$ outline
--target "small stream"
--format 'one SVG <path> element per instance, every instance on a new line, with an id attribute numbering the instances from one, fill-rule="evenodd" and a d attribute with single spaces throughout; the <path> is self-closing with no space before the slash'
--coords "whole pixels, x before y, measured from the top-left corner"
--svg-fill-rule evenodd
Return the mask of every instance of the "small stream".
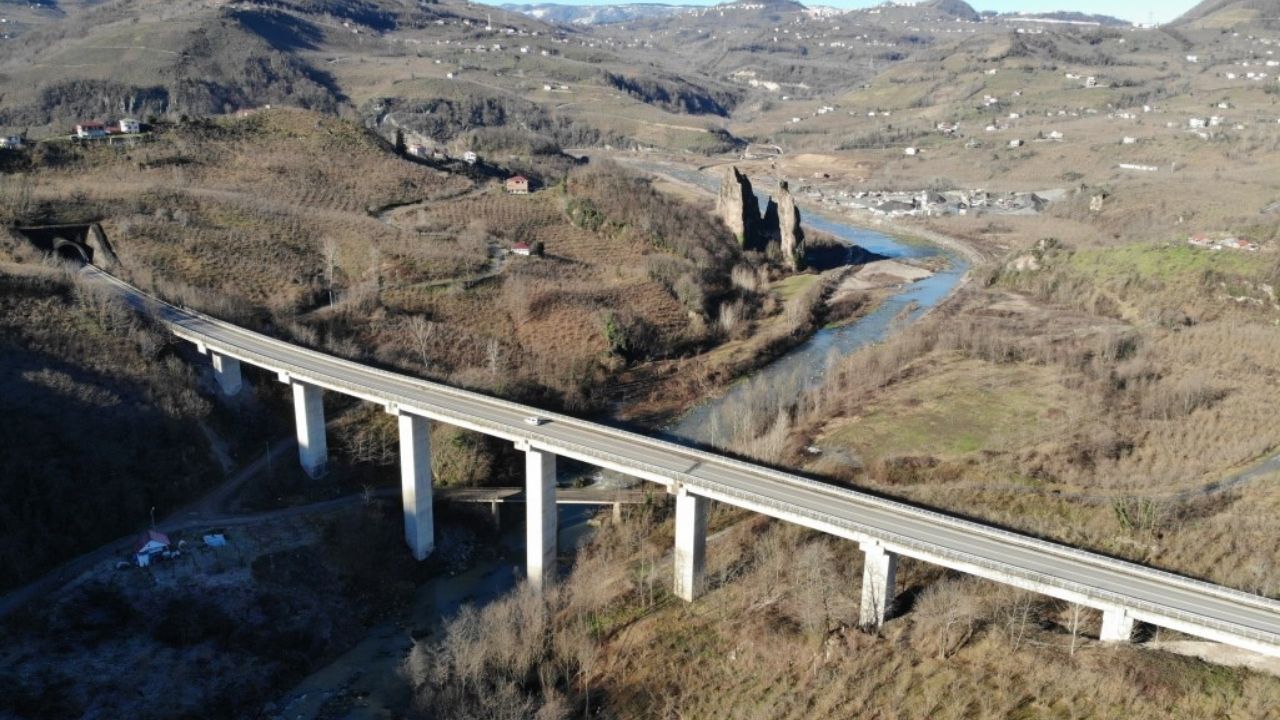
<path id="1" fill-rule="evenodd" d="M 488 602 L 515 587 L 523 554 L 523 523 L 511 511 L 503 537 L 503 561 L 485 562 L 457 575 L 436 577 L 419 588 L 406 617 L 374 627 L 360 644 L 304 680 L 281 699 L 276 713 L 290 720 L 330 717 L 361 719 L 401 717 L 411 701 L 410 687 L 399 671 L 414 642 L 433 641 L 446 620 L 467 602 Z M 732 387 L 724 394 L 702 402 L 666 430 L 672 436 L 702 443 L 712 440 L 751 384 L 763 383 L 780 396 L 792 397 L 818 382 L 831 363 L 863 346 L 884 339 L 898 324 L 915 320 L 950 294 L 968 270 L 967 260 L 952 252 L 931 246 L 906 244 L 887 235 L 806 211 L 803 224 L 889 258 L 945 257 L 946 267 L 929 278 L 903 286 L 870 314 L 850 324 L 821 329 L 809 340 Z M 563 506 L 559 511 L 561 549 L 575 548 L 590 537 L 592 510 L 579 506 Z M 715 190 L 717 180 L 697 171 L 663 165 L 651 170 Z M 570 484 L 581 471 L 567 468 L 561 472 L 560 485 Z"/>

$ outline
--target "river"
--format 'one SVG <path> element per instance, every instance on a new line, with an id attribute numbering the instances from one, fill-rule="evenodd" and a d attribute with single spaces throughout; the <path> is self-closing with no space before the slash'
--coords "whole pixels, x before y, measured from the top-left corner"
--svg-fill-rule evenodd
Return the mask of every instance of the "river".
<path id="1" fill-rule="evenodd" d="M 674 438 L 713 444 L 725 435 L 725 421 L 737 413 L 744 395 L 753 389 L 765 388 L 779 398 L 793 398 L 819 381 L 833 362 L 865 345 L 883 340 L 892 329 L 915 320 L 948 296 L 955 289 L 969 269 L 969 262 L 957 253 L 931 245 L 905 243 L 888 235 L 813 213 L 804 215 L 803 225 L 822 231 L 879 255 L 892 259 L 946 258 L 945 266 L 932 276 L 903 286 L 865 317 L 848 324 L 822 328 L 809 339 L 786 354 L 733 385 L 727 392 L 698 404 L 667 431 Z"/>
<path id="2" fill-rule="evenodd" d="M 362 719 L 402 717 L 411 700 L 410 687 L 399 671 L 414 642 L 432 642 L 445 621 L 465 603 L 490 601 L 513 588 L 518 578 L 517 564 L 523 555 L 523 523 L 509 521 L 502 537 L 505 561 L 482 563 L 457 575 L 436 577 L 419 587 L 409 610 L 399 619 L 378 625 L 354 648 L 304 680 L 282 698 L 275 713 L 292 720 L 332 717 Z M 812 338 L 719 395 L 698 404 L 667 430 L 668 435 L 700 442 L 709 442 L 750 386 L 762 384 L 782 397 L 792 397 L 819 380 L 832 362 L 864 345 L 882 340 L 893 329 L 920 316 L 949 295 L 968 270 L 968 262 L 959 254 L 935 246 L 905 243 L 890 236 L 818 214 L 805 212 L 804 224 L 888 258 L 945 258 L 945 267 L 929 278 L 902 287 L 868 315 L 850 324 L 820 329 Z M 590 511 L 575 505 L 560 509 L 560 548 L 576 547 L 590 536 Z M 665 166 L 643 169 L 714 189 L 717 180 L 695 170 Z M 581 473 L 569 468 L 559 480 L 563 486 Z"/>

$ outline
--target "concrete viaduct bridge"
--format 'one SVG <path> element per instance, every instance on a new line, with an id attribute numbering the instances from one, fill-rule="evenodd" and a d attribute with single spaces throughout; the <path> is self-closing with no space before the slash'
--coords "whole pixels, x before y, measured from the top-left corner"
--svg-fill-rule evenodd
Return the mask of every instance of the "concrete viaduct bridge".
<path id="1" fill-rule="evenodd" d="M 1130 641 L 1136 620 L 1274 656 L 1280 656 L 1280 601 L 1262 597 L 881 498 L 638 434 L 370 367 L 286 343 L 192 311 L 166 304 L 95 268 L 86 267 L 87 280 L 112 285 L 130 304 L 151 311 L 177 335 L 208 355 L 223 393 L 234 394 L 241 389 L 241 362 L 267 369 L 292 388 L 301 464 L 312 476 L 324 473 L 327 455 L 322 394 L 329 390 L 383 405 L 399 422 L 405 537 L 415 557 L 423 559 L 433 550 L 432 482 L 428 425 L 436 420 L 507 440 L 525 453 L 527 526 L 527 580 L 538 588 L 551 580 L 556 554 L 556 462 L 559 457 L 571 458 L 664 486 L 675 498 L 674 592 L 687 601 L 695 600 L 703 589 L 707 512 L 712 499 L 857 542 L 864 553 L 861 623 L 878 627 L 893 606 L 897 558 L 907 556 L 1099 610 L 1102 614 L 1102 641 Z M 545 420 L 536 426 L 525 421 L 533 415 Z"/>

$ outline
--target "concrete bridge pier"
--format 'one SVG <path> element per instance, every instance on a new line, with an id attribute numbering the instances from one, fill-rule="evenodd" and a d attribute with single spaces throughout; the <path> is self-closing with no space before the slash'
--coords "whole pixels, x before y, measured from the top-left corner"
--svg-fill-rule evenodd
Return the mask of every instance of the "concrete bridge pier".
<path id="1" fill-rule="evenodd" d="M 685 601 L 693 601 L 703 592 L 705 581 L 705 554 L 707 521 L 709 501 L 705 498 L 690 493 L 683 486 L 676 488 L 674 571 L 673 593 Z"/>
<path id="2" fill-rule="evenodd" d="M 526 452 L 526 533 L 527 559 L 526 576 L 529 583 L 536 589 L 540 591 L 554 579 L 556 567 L 558 522 L 556 500 L 556 454 L 534 449 L 527 445 L 517 444 L 517 448 Z"/>
<path id="3" fill-rule="evenodd" d="M 395 408 L 389 408 L 389 412 L 398 417 L 405 537 L 415 559 L 424 560 L 434 550 L 434 534 L 431 453 L 429 430 L 430 424 L 426 418 L 401 413 Z"/>
<path id="4" fill-rule="evenodd" d="M 1104 609 L 1100 637 L 1100 641 L 1113 643 L 1122 642 L 1130 642 L 1136 621 L 1124 608 Z"/>
<path id="5" fill-rule="evenodd" d="M 305 472 L 312 478 L 322 477 L 327 471 L 327 445 L 323 404 L 323 392 L 320 387 L 295 380 L 286 380 L 292 385 L 300 461 Z"/>
<path id="6" fill-rule="evenodd" d="M 239 393 L 242 387 L 242 379 L 241 368 L 239 360 L 214 352 L 210 352 L 211 363 L 219 386 L 224 395 L 233 396 Z"/>
<path id="7" fill-rule="evenodd" d="M 860 618 L 860 625 L 865 628 L 879 628 L 887 618 L 892 606 L 895 593 L 896 566 L 898 558 L 897 554 L 887 551 L 879 542 L 862 542 L 859 547 L 864 553 L 864 566 Z"/>

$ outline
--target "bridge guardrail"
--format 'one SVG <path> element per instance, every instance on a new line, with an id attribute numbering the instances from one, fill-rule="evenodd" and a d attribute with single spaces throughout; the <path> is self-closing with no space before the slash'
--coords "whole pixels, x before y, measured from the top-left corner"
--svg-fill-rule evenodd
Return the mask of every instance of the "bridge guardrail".
<path id="1" fill-rule="evenodd" d="M 825 494 L 839 500 L 854 500 L 963 531 L 979 533 L 989 537 L 1098 566 L 1144 576 L 1152 580 L 1169 583 L 1280 613 L 1280 602 L 1234 589 L 1078 549 L 892 500 L 864 494 L 852 489 L 841 488 L 701 450 L 603 425 L 544 411 L 539 409 L 355 363 L 254 333 L 264 340 L 294 352 L 314 353 L 328 362 L 349 366 L 353 371 L 372 373 L 396 382 L 424 386 L 424 390 L 492 404 L 522 415 L 536 414 L 570 425 L 588 426 L 593 430 L 622 440 L 641 443 L 651 448 L 666 450 L 690 460 L 714 463 Z M 569 441 L 553 440 L 540 433 L 493 422 L 477 416 L 470 416 L 470 421 L 504 436 L 514 435 L 535 443 L 565 445 Z M 584 445 L 577 445 L 577 452 L 620 464 L 631 465 L 653 474 L 669 475 L 676 471 L 605 453 Z M 438 414 L 456 416 L 469 414 L 431 402 L 432 407 Z M 200 319 L 237 332 L 252 332 L 220 320 L 204 317 Z M 365 394 L 371 389 L 334 377 L 329 381 L 342 383 L 352 391 Z M 423 399 L 399 396 L 396 402 L 407 407 L 423 404 Z M 285 365 L 284 361 L 260 355 L 264 365 Z M 686 482 L 692 486 L 711 481 L 696 478 Z M 309 373 L 309 369 L 292 366 L 296 372 Z"/>

